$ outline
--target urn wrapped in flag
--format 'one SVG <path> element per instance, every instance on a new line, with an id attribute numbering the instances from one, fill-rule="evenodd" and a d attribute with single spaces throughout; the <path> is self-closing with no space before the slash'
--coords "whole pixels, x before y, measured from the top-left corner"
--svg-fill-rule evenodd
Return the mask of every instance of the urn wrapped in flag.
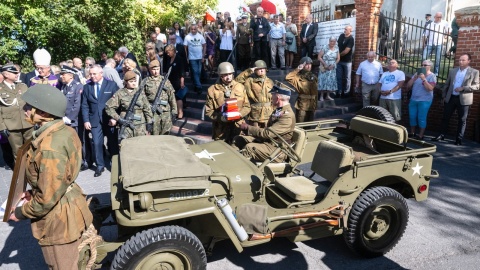
<path id="1" fill-rule="evenodd" d="M 222 112 L 224 117 L 229 121 L 237 120 L 241 118 L 241 114 L 240 114 L 236 98 L 228 98 L 230 99 L 226 99 L 224 104 L 222 108 Z"/>

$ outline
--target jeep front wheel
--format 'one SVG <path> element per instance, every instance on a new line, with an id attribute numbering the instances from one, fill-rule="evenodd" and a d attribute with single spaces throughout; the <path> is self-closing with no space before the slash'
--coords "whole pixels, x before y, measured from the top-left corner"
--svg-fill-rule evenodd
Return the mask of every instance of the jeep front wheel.
<path id="1" fill-rule="evenodd" d="M 373 257 L 382 256 L 393 248 L 398 242 L 402 236 L 406 228 L 409 215 L 408 207 L 404 198 L 396 191 L 387 187 L 374 187 L 362 192 L 355 202 L 351 210 L 347 224 L 348 229 L 344 230 L 344 238 L 349 248 L 363 256 L 368 257 Z"/>
<path id="2" fill-rule="evenodd" d="M 207 262 L 204 247 L 198 238 L 192 233 L 186 229 L 178 226 L 165 226 L 150 229 L 139 233 L 133 236 L 123 244 L 116 254 L 112 264 L 112 269 L 133 269 L 137 270 L 166 269 L 171 270 L 182 269 L 206 269 Z"/>

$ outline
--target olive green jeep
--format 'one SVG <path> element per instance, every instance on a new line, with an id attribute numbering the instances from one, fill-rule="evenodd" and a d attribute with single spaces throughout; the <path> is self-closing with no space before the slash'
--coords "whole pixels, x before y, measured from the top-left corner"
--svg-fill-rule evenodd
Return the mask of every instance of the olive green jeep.
<path id="1" fill-rule="evenodd" d="M 432 154 L 436 149 L 435 145 L 409 138 L 404 126 L 358 115 L 349 121 L 327 120 L 297 124 L 293 141 L 290 145 L 271 131 L 272 140 L 279 148 L 270 156 L 272 161 L 281 151 L 288 156 L 287 162 L 278 164 L 267 161 L 260 163 L 253 162 L 226 143 L 219 141 L 198 145 L 188 143 L 182 138 L 170 136 L 146 136 L 122 140 L 120 155 L 112 158 L 111 205 L 118 228 L 119 243 L 100 243 L 96 249 L 96 263 L 100 264 L 109 252 L 116 251 L 111 269 L 156 269 L 160 267 L 171 269 L 205 269 L 207 264 L 206 255 L 211 252 L 216 242 L 229 239 L 239 252 L 248 247 L 267 243 L 276 237 L 285 237 L 292 241 L 303 241 L 342 234 L 348 246 L 354 251 L 366 257 L 381 256 L 393 248 L 401 238 L 407 225 L 409 214 L 406 198 L 421 201 L 427 199 L 431 179 L 440 176 L 432 167 Z M 79 262 L 85 264 L 91 252 L 86 249 Z"/>

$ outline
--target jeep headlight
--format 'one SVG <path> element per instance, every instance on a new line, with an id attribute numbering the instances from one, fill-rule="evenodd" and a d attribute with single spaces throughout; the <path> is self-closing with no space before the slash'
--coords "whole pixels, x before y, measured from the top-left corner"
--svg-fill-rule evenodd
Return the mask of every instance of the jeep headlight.
<path id="1" fill-rule="evenodd" d="M 141 210 L 148 210 L 153 203 L 153 197 L 151 193 L 140 193 L 139 195 L 138 193 L 138 198 Z"/>

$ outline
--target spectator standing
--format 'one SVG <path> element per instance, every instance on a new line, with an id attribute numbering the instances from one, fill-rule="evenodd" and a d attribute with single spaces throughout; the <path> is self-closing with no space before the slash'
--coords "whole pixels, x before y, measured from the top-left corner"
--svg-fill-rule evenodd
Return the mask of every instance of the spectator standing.
<path id="1" fill-rule="evenodd" d="M 379 17 L 378 33 L 377 35 L 380 41 L 379 42 L 379 50 L 380 54 L 384 57 L 387 56 L 387 44 L 389 32 L 389 25 L 383 13 L 384 12 L 380 12 Z"/>
<path id="2" fill-rule="evenodd" d="M 206 42 L 203 36 L 197 33 L 197 26 L 193 24 L 190 28 L 190 32 L 185 38 L 184 42 L 185 54 L 188 56 L 187 61 L 190 67 L 194 84 L 194 90 L 197 94 L 201 94 L 202 90 L 202 86 L 200 80 L 201 73 L 202 69 L 202 65 L 204 61 L 204 56 L 206 53 Z"/>
<path id="3" fill-rule="evenodd" d="M 453 45 L 452 46 L 449 50 L 447 57 L 452 57 L 452 55 L 456 53 L 456 49 L 457 45 L 458 37 L 459 26 L 456 21 L 456 17 L 452 20 L 451 27 L 451 33 Z"/>
<path id="4" fill-rule="evenodd" d="M 214 72 L 215 62 L 215 46 L 216 34 L 211 30 L 211 26 L 209 25 L 205 25 L 204 30 L 205 28 L 205 32 L 206 48 L 206 55 L 208 63 L 207 66 L 211 74 Z"/>
<path id="5" fill-rule="evenodd" d="M 157 40 L 160 40 L 163 44 L 167 44 L 167 38 L 165 34 L 163 33 L 161 33 L 161 31 L 160 27 L 155 27 L 155 32 L 157 35 Z"/>
<path id="6" fill-rule="evenodd" d="M 320 91 L 319 98 L 320 101 L 327 100 L 334 100 L 330 96 L 329 92 L 337 92 L 336 67 L 340 59 L 340 56 L 338 47 L 336 43 L 337 41 L 335 37 L 331 37 L 329 40 L 329 44 L 320 49 L 318 56 L 318 60 L 320 61 L 320 69 L 318 77 L 318 90 Z"/>
<path id="7" fill-rule="evenodd" d="M 392 59 L 389 63 L 387 72 L 383 73 L 380 79 L 379 83 L 381 93 L 379 105 L 389 111 L 398 123 L 401 119 L 401 113 L 402 89 L 405 79 L 405 75 L 403 71 L 398 70 L 398 64 L 396 60 Z"/>
<path id="8" fill-rule="evenodd" d="M 203 22 L 202 20 L 198 20 L 197 25 L 197 29 L 199 30 L 197 30 L 199 34 L 204 35 L 205 31 L 204 29 Z"/>
<path id="9" fill-rule="evenodd" d="M 317 107 L 318 93 L 317 89 L 318 85 L 318 78 L 311 71 L 313 60 L 309 57 L 304 57 L 300 60 L 300 64 L 297 69 L 291 72 L 286 76 L 285 80 L 295 87 L 298 93 L 298 97 L 295 104 L 296 112 L 296 121 L 297 123 L 313 121 Z"/>
<path id="10" fill-rule="evenodd" d="M 88 57 L 90 56 L 86 57 L 85 62 L 85 66 L 91 68 L 94 64 L 95 66 L 96 62 L 94 58 L 92 57 Z"/>
<path id="11" fill-rule="evenodd" d="M 123 66 L 123 62 L 125 58 L 123 56 L 119 51 L 116 51 L 114 55 L 114 59 L 117 64 L 116 68 L 115 68 L 119 74 L 119 75 L 123 76 L 123 69 L 122 71 Z M 87 75 L 88 74 L 84 75 L 87 76 Z"/>
<path id="12" fill-rule="evenodd" d="M 296 37 L 298 33 L 296 25 L 292 22 L 292 18 L 291 16 L 287 16 L 286 25 L 285 24 L 286 36 L 286 45 L 285 49 L 286 65 L 290 70 L 292 67 L 293 62 L 296 52 L 297 54 L 297 44 Z"/>
<path id="13" fill-rule="evenodd" d="M 101 55 L 100 59 L 101 59 L 98 63 L 103 69 L 104 65 L 105 67 L 106 61 L 108 58 L 106 53 L 104 52 L 102 52 Z"/>
<path id="14" fill-rule="evenodd" d="M 85 70 L 83 68 L 83 64 L 81 59 L 79 58 L 73 58 L 72 63 L 73 61 L 73 67 L 76 71 L 76 75 L 77 75 L 80 82 L 81 83 L 84 85 L 86 82 L 85 74 Z"/>
<path id="15" fill-rule="evenodd" d="M 316 41 L 315 41 L 318 30 L 318 26 L 317 24 L 312 22 L 313 18 L 312 14 L 310 14 L 306 16 L 304 25 L 303 23 L 302 25 L 302 29 L 300 34 L 301 42 L 302 53 L 302 57 L 308 56 L 309 58 L 313 57 L 313 50 L 316 44 Z"/>
<path id="16" fill-rule="evenodd" d="M 273 18 L 274 22 L 271 25 L 269 36 L 270 40 L 271 58 L 271 69 L 274 70 L 277 68 L 276 61 L 277 51 L 279 57 L 281 69 L 285 71 L 285 46 L 286 32 L 284 24 L 279 22 L 278 15 L 274 15 Z"/>
<path id="17" fill-rule="evenodd" d="M 444 109 L 441 126 L 440 135 L 433 139 L 435 141 L 444 140 L 445 136 L 447 133 L 450 119 L 454 112 L 457 111 L 458 121 L 455 145 L 461 145 L 464 135 L 469 108 L 473 103 L 473 92 L 479 90 L 479 71 L 470 67 L 471 55 L 469 54 L 462 54 L 459 58 L 459 67 L 451 69 L 446 82 L 442 90 L 442 101 L 444 104 Z"/>
<path id="18" fill-rule="evenodd" d="M 255 55 L 255 60 L 262 60 L 266 62 L 268 61 L 268 48 L 267 37 L 270 30 L 270 24 L 267 19 L 263 17 L 264 10 L 261 6 L 256 9 L 257 16 L 251 18 L 250 27 L 253 31 L 253 41 L 254 43 L 253 48 Z"/>
<path id="19" fill-rule="evenodd" d="M 188 89 L 185 86 L 184 80 L 185 76 L 185 59 L 183 58 L 177 53 L 173 44 L 169 44 L 165 49 L 166 56 L 164 60 L 163 66 L 163 70 L 168 71 L 171 66 L 172 70 L 168 79 L 172 85 L 175 92 L 175 98 L 177 106 L 177 119 L 183 119 L 183 100 L 185 97 Z"/>
<path id="20" fill-rule="evenodd" d="M 419 129 L 418 139 L 423 140 L 427 122 L 427 115 L 433 99 L 433 91 L 436 84 L 436 75 L 430 71 L 433 64 L 430 60 L 424 60 L 421 66 L 425 68 L 426 73 L 415 73 L 414 77 L 410 79 L 407 85 L 407 89 L 411 89 L 411 96 L 409 104 L 409 111 L 410 127 L 411 131 L 408 137 L 415 137 L 417 125 Z"/>
<path id="21" fill-rule="evenodd" d="M 176 38 L 176 43 L 180 44 L 184 44 L 185 33 L 183 29 L 181 28 L 179 23 L 178 22 L 174 22 L 172 26 L 173 26 L 173 30 L 172 33 L 175 34 Z"/>
<path id="22" fill-rule="evenodd" d="M 160 60 L 162 56 L 163 57 L 164 52 L 164 48 L 165 44 L 161 41 L 157 39 L 157 34 L 154 32 L 153 31 L 150 35 L 150 42 L 154 43 L 155 45 L 155 52 L 160 58 Z"/>
<path id="23" fill-rule="evenodd" d="M 443 14 L 441 12 L 437 12 L 434 17 L 434 21 L 429 24 L 425 31 L 424 36 L 424 40 L 425 46 L 423 52 L 423 59 L 431 58 L 433 52 L 435 52 L 435 63 L 434 72 L 437 76 L 439 71 L 442 49 L 445 36 L 449 34 L 450 30 L 450 27 L 448 23 L 442 19 Z"/>
<path id="24" fill-rule="evenodd" d="M 118 73 L 115 69 L 115 64 L 116 66 L 115 60 L 111 58 L 110 58 L 106 60 L 106 63 L 104 67 L 103 68 L 103 77 L 107 78 L 108 80 L 113 81 L 116 83 L 119 88 L 123 88 L 123 82 L 120 77 Z"/>
<path id="25" fill-rule="evenodd" d="M 220 29 L 219 32 L 221 38 L 220 49 L 220 61 L 225 63 L 228 59 L 232 64 L 233 60 L 231 57 L 229 60 L 228 58 L 233 49 L 233 37 L 235 36 L 234 23 L 232 22 L 226 22 L 223 29 Z"/>
<path id="26" fill-rule="evenodd" d="M 354 39 L 352 35 L 353 27 L 349 25 L 344 28 L 344 33 L 340 34 L 340 35 L 337 41 L 340 53 L 340 61 L 337 66 L 336 72 L 337 79 L 338 95 L 346 97 L 350 91 L 351 85 L 352 59 L 354 43 Z"/>
<path id="27" fill-rule="evenodd" d="M 61 86 L 61 83 L 56 76 L 52 73 L 51 69 L 50 64 L 51 57 L 48 51 L 44 49 L 38 49 L 33 53 L 34 60 L 36 64 L 36 69 L 38 72 L 38 76 L 34 77 L 30 80 L 30 86 L 37 84 L 48 84 L 55 87 L 60 90 Z"/>
<path id="28" fill-rule="evenodd" d="M 238 66 L 237 66 L 240 70 L 244 70 L 249 68 L 250 63 L 251 45 L 253 45 L 252 34 L 253 31 L 247 21 L 248 15 L 242 15 L 241 19 L 241 23 L 237 25 L 236 37 L 237 47 L 237 62 Z M 207 50 L 208 52 L 208 47 Z"/>
<path id="29" fill-rule="evenodd" d="M 373 104 L 377 104 L 380 93 L 377 83 L 379 82 L 380 77 L 383 73 L 383 68 L 380 62 L 375 60 L 376 53 L 373 51 L 367 52 L 367 60 L 362 61 L 359 66 L 356 73 L 356 84 L 355 86 L 358 90 L 361 81 L 361 89 L 363 104 L 364 107 L 368 106 L 373 103 Z"/>
<path id="30" fill-rule="evenodd" d="M 126 47 L 122 46 L 124 47 L 120 47 L 119 50 L 118 50 L 125 60 L 126 59 L 130 59 L 134 61 L 136 65 L 136 67 L 140 67 L 139 66 L 138 62 L 134 54 L 130 52 L 129 51 Z M 86 60 L 86 64 L 87 66 L 87 62 Z M 95 64 L 95 62 L 92 63 Z"/>

